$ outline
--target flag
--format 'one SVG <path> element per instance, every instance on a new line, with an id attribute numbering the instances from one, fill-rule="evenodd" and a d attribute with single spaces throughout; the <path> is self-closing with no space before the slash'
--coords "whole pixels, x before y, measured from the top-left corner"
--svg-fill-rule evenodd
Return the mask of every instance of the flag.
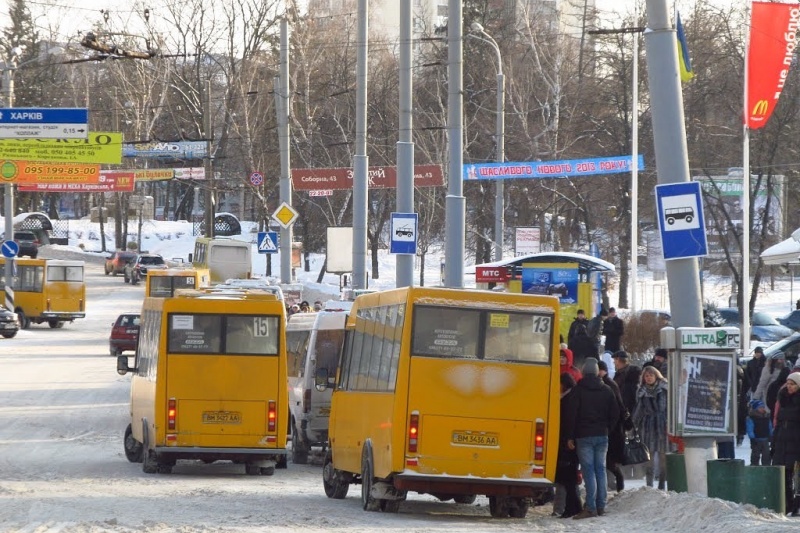
<path id="1" fill-rule="evenodd" d="M 694 76 L 689 55 L 683 27 L 681 21 L 679 12 L 676 17 L 677 42 L 678 52 L 679 66 L 681 81 L 686 82 L 690 81 Z"/>
<path id="2" fill-rule="evenodd" d="M 747 100 L 745 110 L 746 125 L 751 129 L 759 129 L 765 126 L 776 106 L 787 79 L 788 73 L 793 61 L 796 44 L 796 32 L 800 17 L 798 2 L 791 3 L 753 2 L 752 6 L 747 66 Z"/>

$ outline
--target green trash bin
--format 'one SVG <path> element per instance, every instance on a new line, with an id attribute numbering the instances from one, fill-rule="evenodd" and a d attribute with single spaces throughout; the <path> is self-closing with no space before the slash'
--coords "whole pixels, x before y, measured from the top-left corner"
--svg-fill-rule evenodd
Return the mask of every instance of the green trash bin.
<path id="1" fill-rule="evenodd" d="M 666 458 L 667 488 L 671 491 L 680 492 L 684 493 L 688 492 L 688 484 L 686 468 L 685 455 L 678 453 L 667 453 Z"/>
<path id="2" fill-rule="evenodd" d="M 707 461 L 708 496 L 718 498 L 737 503 L 743 503 L 744 483 L 744 461 L 740 459 L 721 459 Z"/>
<path id="3" fill-rule="evenodd" d="M 759 508 L 767 508 L 781 514 L 786 513 L 786 503 L 784 485 L 785 466 L 747 466 L 744 470 L 745 477 L 744 494 L 744 503 L 750 503 Z"/>

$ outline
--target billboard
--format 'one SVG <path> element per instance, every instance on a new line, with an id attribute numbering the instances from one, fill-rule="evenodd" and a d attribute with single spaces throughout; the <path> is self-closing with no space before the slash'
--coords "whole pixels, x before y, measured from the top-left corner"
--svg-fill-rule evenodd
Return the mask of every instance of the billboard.
<path id="1" fill-rule="evenodd" d="M 353 168 L 305 168 L 303 169 L 292 169 L 291 175 L 293 189 L 306 191 L 317 190 L 336 190 L 353 189 Z M 444 179 L 441 165 L 414 165 L 414 187 L 421 187 L 444 186 Z M 397 184 L 397 175 L 396 168 L 391 166 L 382 167 L 368 167 L 369 188 L 395 188 Z"/>
<path id="2" fill-rule="evenodd" d="M 89 132 L 87 138 L 83 139 L 0 139 L 0 158 L 17 161 L 41 161 L 73 163 L 120 164 L 122 159 L 122 134 L 117 132 Z"/>
<path id="3" fill-rule="evenodd" d="M 107 192 L 132 192 L 134 189 L 134 173 L 130 171 L 101 170 L 98 182 L 94 183 L 81 182 L 73 183 L 31 183 L 18 185 L 19 192 L 64 192 L 79 193 L 86 192 L 90 193 Z"/>

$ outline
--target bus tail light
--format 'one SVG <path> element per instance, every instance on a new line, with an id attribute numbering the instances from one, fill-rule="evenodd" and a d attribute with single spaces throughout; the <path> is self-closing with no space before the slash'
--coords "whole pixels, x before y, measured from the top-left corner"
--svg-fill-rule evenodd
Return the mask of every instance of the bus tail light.
<path id="1" fill-rule="evenodd" d="M 48 299 L 46 299 L 46 309 L 48 312 L 51 311 L 51 301 L 48 297 Z"/>
<path id="2" fill-rule="evenodd" d="M 175 430 L 176 426 L 176 419 L 177 409 L 176 407 L 177 403 L 175 397 L 168 400 L 168 413 L 167 425 L 169 430 Z"/>
<path id="3" fill-rule="evenodd" d="M 542 421 L 537 421 L 535 426 L 534 457 L 535 460 L 540 461 L 544 459 L 544 449 L 545 427 L 545 423 Z"/>
<path id="4" fill-rule="evenodd" d="M 272 400 L 268 402 L 268 432 L 275 432 L 277 419 L 276 402 Z"/>
<path id="5" fill-rule="evenodd" d="M 418 447 L 419 417 L 419 413 L 415 411 L 410 416 L 408 430 L 408 451 L 411 453 L 416 453 Z"/>
<path id="6" fill-rule="evenodd" d="M 306 389 L 304 390 L 303 399 L 303 413 L 309 413 L 311 409 L 311 389 Z"/>
<path id="7" fill-rule="evenodd" d="M 84 306 L 84 301 L 85 300 L 81 299 L 79 301 L 79 307 L 80 311 L 85 311 Z"/>

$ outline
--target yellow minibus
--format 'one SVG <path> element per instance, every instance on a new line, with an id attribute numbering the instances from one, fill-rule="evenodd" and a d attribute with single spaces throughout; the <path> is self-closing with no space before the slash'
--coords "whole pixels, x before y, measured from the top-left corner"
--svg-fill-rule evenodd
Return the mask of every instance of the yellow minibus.
<path id="1" fill-rule="evenodd" d="M 50 328 L 62 328 L 65 322 L 71 322 L 78 318 L 84 318 L 86 310 L 84 261 L 43 259 L 19 258 L 15 260 L 15 273 L 13 278 L 14 300 L 14 311 L 18 314 L 21 328 L 27 329 L 31 323 L 40 324 L 46 322 Z M 5 287 L 5 258 L 0 258 L 0 287 Z"/>
<path id="2" fill-rule="evenodd" d="M 350 484 L 360 484 L 363 509 L 396 512 L 409 491 L 432 494 L 440 499 L 471 504 L 477 495 L 488 495 L 492 517 L 524 517 L 533 498 L 539 499 L 554 483 L 558 447 L 560 389 L 557 327 L 559 303 L 557 297 L 456 289 L 412 287 L 358 296 L 348 318 L 342 356 L 334 384 L 326 368 L 316 368 L 315 385 L 319 390 L 334 385 L 329 426 L 329 446 L 323 464 L 323 486 L 329 498 L 344 498 Z"/>
<path id="3" fill-rule="evenodd" d="M 252 243 L 226 238 L 218 238 L 198 237 L 195 242 L 195 247 L 192 259 L 192 266 L 198 269 L 208 269 L 210 273 L 210 280 L 212 284 L 221 283 L 231 278 L 246 279 L 252 277 Z"/>
<path id="4" fill-rule="evenodd" d="M 145 473 L 170 473 L 177 460 L 228 461 L 244 464 L 248 475 L 272 475 L 276 467 L 285 466 L 288 417 L 288 399 L 285 342 L 285 307 L 273 294 L 236 291 L 186 290 L 166 298 L 146 297 L 142 308 L 138 346 L 133 369 L 128 366 L 127 356 L 117 357 L 117 369 L 120 374 L 132 373 L 130 411 L 131 421 L 124 434 L 124 449 L 129 462 L 141 462 Z"/>
<path id="5" fill-rule="evenodd" d="M 210 286 L 210 278 L 208 270 L 202 269 L 178 268 L 169 268 L 167 269 L 149 269 L 147 273 L 146 282 L 146 290 L 145 295 L 149 297 L 167 297 L 174 296 L 177 289 L 198 289 Z"/>

